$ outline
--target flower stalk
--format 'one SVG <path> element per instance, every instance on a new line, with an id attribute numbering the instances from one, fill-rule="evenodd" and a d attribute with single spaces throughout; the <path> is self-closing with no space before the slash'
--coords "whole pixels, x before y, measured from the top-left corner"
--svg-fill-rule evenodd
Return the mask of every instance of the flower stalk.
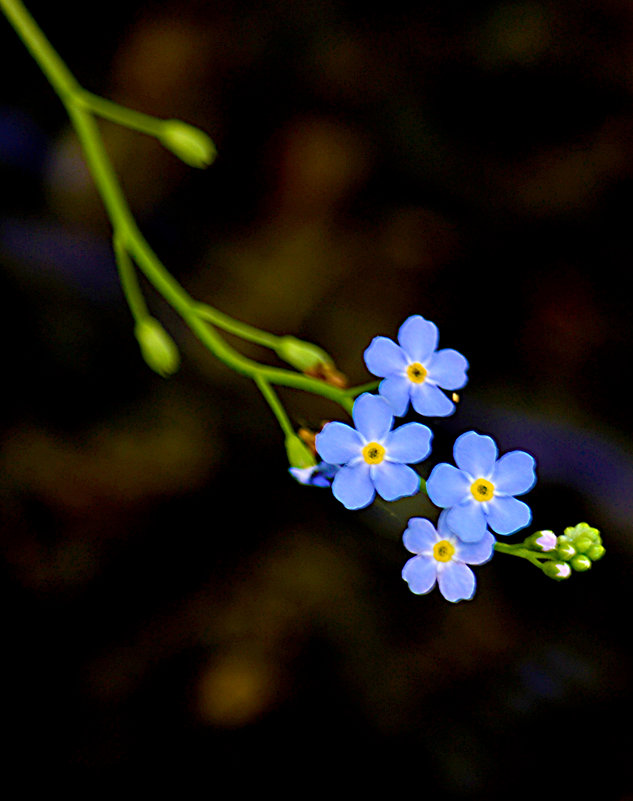
<path id="1" fill-rule="evenodd" d="M 196 167 L 209 166 L 215 155 L 215 148 L 208 136 L 201 131 L 178 120 L 162 120 L 125 107 L 89 92 L 80 85 L 20 0 L 0 0 L 0 8 L 33 57 L 65 107 L 113 229 L 113 249 L 123 289 L 136 325 L 148 317 L 147 307 L 135 274 L 135 266 L 143 273 L 153 287 L 183 319 L 190 329 L 213 355 L 231 369 L 253 380 L 260 388 L 281 385 L 321 396 L 339 404 L 346 412 L 351 413 L 353 398 L 364 391 L 365 387 L 344 388 L 292 370 L 268 366 L 242 355 L 222 338 L 216 329 L 226 331 L 246 341 L 254 342 L 276 352 L 282 342 L 282 338 L 240 322 L 206 304 L 195 301 L 167 270 L 139 230 L 106 151 L 95 117 L 100 117 L 156 138 L 186 162 Z M 287 415 L 280 413 L 281 405 L 278 400 L 271 408 L 287 437 Z"/>

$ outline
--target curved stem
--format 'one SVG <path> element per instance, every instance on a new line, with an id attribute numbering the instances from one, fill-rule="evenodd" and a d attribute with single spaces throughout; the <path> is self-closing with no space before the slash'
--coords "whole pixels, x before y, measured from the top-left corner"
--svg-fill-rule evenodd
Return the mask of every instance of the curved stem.
<path id="1" fill-rule="evenodd" d="M 282 338 L 256 328 L 248 324 L 237 321 L 227 315 L 204 303 L 196 302 L 193 306 L 193 311 L 201 318 L 228 332 L 236 335 L 241 338 L 274 350 L 276 350 Z"/>
<path id="2" fill-rule="evenodd" d="M 374 379 L 374 381 L 365 383 L 365 384 L 345 389 L 344 392 L 347 395 L 351 397 L 355 397 L 365 392 L 372 392 L 378 388 L 380 381 Z"/>
<path id="3" fill-rule="evenodd" d="M 122 288 L 135 321 L 138 322 L 148 317 L 149 312 L 140 288 L 135 269 L 124 242 L 119 234 L 113 234 L 113 248 L 118 269 Z"/>
<path id="4" fill-rule="evenodd" d="M 311 377 L 288 370 L 269 367 L 243 356 L 226 343 L 208 323 L 214 324 L 249 340 L 276 347 L 278 338 L 236 321 L 204 304 L 196 303 L 167 270 L 144 238 L 133 217 L 107 154 L 92 112 L 149 133 L 154 133 L 161 122 L 101 99 L 82 89 L 21 2 L 17 0 L 0 0 L 1 8 L 63 102 L 78 137 L 90 170 L 114 230 L 115 253 L 119 269 L 124 277 L 124 290 L 134 314 L 143 313 L 144 300 L 132 283 L 130 256 L 153 286 L 182 317 L 207 348 L 230 368 L 253 379 L 263 379 L 269 384 L 283 385 L 319 395 L 336 402 L 350 413 L 353 405 L 352 398 L 364 388 L 343 390 Z"/>
<path id="5" fill-rule="evenodd" d="M 523 542 L 515 545 L 496 542 L 494 548 L 495 551 L 512 555 L 526 559 L 538 567 L 542 568 L 542 561 L 549 561 L 556 558 L 546 552 L 535 553 L 537 552 L 523 546 Z"/>
<path id="6" fill-rule="evenodd" d="M 259 375 L 254 378 L 255 382 L 269 405 L 281 427 L 285 437 L 292 436 L 295 434 L 294 429 L 278 397 L 266 379 Z"/>
<path id="7" fill-rule="evenodd" d="M 0 0 L 0 5 L 5 15 L 64 104 L 70 95 L 81 91 L 81 88 L 70 71 L 49 42 L 31 15 L 19 0 Z"/>
<path id="8" fill-rule="evenodd" d="M 126 107 L 81 88 L 74 99 L 85 109 L 104 119 L 108 120 L 130 129 L 156 137 L 160 137 L 164 124 L 164 120 L 160 119 Z"/>

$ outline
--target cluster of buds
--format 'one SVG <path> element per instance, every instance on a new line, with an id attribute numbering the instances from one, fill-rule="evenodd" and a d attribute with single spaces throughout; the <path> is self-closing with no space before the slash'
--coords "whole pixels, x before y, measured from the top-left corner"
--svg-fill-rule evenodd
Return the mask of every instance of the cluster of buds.
<path id="1" fill-rule="evenodd" d="M 531 535 L 525 542 L 531 549 L 548 555 L 549 559 L 542 564 L 542 568 L 545 574 L 557 580 L 568 578 L 571 574 L 572 570 L 582 572 L 589 570 L 594 562 L 602 558 L 605 552 L 599 531 L 585 523 L 580 523 L 575 526 L 566 528 L 563 535 L 557 536 L 551 531 L 540 531 Z"/>

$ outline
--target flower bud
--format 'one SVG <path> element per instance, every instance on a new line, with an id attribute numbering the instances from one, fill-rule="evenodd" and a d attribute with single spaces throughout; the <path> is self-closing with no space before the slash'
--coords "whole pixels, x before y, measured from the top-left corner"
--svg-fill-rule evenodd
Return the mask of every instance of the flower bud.
<path id="1" fill-rule="evenodd" d="M 553 551 L 557 545 L 557 538 L 553 531 L 549 530 L 537 531 L 529 537 L 528 537 L 526 541 L 530 548 L 543 552 Z"/>
<path id="2" fill-rule="evenodd" d="M 277 356 L 301 372 L 306 372 L 311 371 L 323 364 L 333 365 L 333 361 L 329 355 L 321 348 L 311 343 L 299 339 L 289 335 L 281 337 L 280 342 L 276 350 Z"/>
<path id="3" fill-rule="evenodd" d="M 564 535 L 558 536 L 557 545 L 557 553 L 560 558 L 567 561 L 576 555 L 577 551 L 571 541 Z"/>
<path id="4" fill-rule="evenodd" d="M 185 163 L 196 168 L 206 168 L 213 162 L 217 154 L 214 143 L 206 133 L 197 128 L 179 120 L 166 120 L 163 124 L 162 131 L 159 138 L 162 144 Z"/>
<path id="5" fill-rule="evenodd" d="M 605 553 L 605 548 L 601 545 L 596 543 L 591 546 L 584 554 L 592 561 L 597 561 L 603 557 Z"/>
<path id="6" fill-rule="evenodd" d="M 571 569 L 568 563 L 549 561 L 543 565 L 543 572 L 548 576 L 556 580 L 562 580 L 568 578 L 571 574 Z"/>
<path id="7" fill-rule="evenodd" d="M 593 542 L 600 542 L 600 535 L 599 530 L 592 527 L 585 523 L 580 523 L 573 527 L 567 527 L 563 534 L 573 542 L 582 537 L 587 537 Z"/>
<path id="8" fill-rule="evenodd" d="M 578 554 L 570 560 L 570 564 L 573 569 L 579 572 L 583 572 L 590 569 L 592 565 L 590 558 L 584 554 Z"/>
<path id="9" fill-rule="evenodd" d="M 291 467 L 302 469 L 314 467 L 316 464 L 316 460 L 309 447 L 297 436 L 293 434 L 286 437 L 285 444 L 288 461 Z"/>
<path id="10" fill-rule="evenodd" d="M 574 547 L 578 553 L 584 553 L 594 544 L 591 539 L 587 536 L 580 536 L 573 541 Z"/>
<path id="11" fill-rule="evenodd" d="M 160 375 L 166 377 L 176 372 L 180 363 L 180 357 L 178 349 L 174 341 L 156 318 L 146 317 L 139 321 L 135 327 L 135 334 L 141 350 L 142 355 L 148 366 Z"/>

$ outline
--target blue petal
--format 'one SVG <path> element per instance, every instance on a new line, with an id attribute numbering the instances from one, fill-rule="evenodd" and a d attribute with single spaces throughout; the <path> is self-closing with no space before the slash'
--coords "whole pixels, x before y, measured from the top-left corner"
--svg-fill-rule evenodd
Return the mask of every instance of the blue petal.
<path id="1" fill-rule="evenodd" d="M 324 461 L 331 464 L 345 464 L 362 453 L 363 442 L 358 432 L 346 424 L 339 422 L 330 422 L 325 425 L 321 432 L 316 435 L 315 442 L 316 450 Z"/>
<path id="2" fill-rule="evenodd" d="M 385 460 L 378 465 L 372 466 L 371 470 L 373 482 L 378 493 L 384 500 L 393 501 L 399 498 L 416 494 L 420 488 L 420 477 L 413 469 L 403 464 L 393 463 Z"/>
<path id="3" fill-rule="evenodd" d="M 418 463 L 427 457 L 431 449 L 432 433 L 428 427 L 419 423 L 412 422 L 399 427 L 389 433 L 383 443 L 386 450 L 386 455 L 389 461 L 410 464 Z"/>
<path id="4" fill-rule="evenodd" d="M 440 514 L 437 523 L 437 530 L 439 539 L 454 538 L 454 534 L 451 530 L 448 525 L 447 519 L 448 509 L 444 509 Z"/>
<path id="5" fill-rule="evenodd" d="M 487 530 L 483 538 L 478 542 L 469 543 L 459 542 L 455 556 L 455 560 L 471 564 L 482 564 L 490 560 L 494 552 L 495 537 Z"/>
<path id="6" fill-rule="evenodd" d="M 424 518 L 414 517 L 409 520 L 408 526 L 403 535 L 403 542 L 408 551 L 412 553 L 419 554 L 431 553 L 433 547 L 438 540 L 438 536 L 434 526 L 428 519 Z"/>
<path id="7" fill-rule="evenodd" d="M 453 402 L 436 386 L 425 381 L 424 383 L 418 384 L 411 384 L 411 402 L 416 412 L 423 416 L 431 416 L 444 417 L 453 413 L 455 409 Z"/>
<path id="8" fill-rule="evenodd" d="M 290 467 L 289 470 L 290 474 L 300 483 L 306 485 L 311 485 L 313 482 L 313 476 L 316 470 L 316 466 L 313 466 L 305 468 L 296 468 Z"/>
<path id="9" fill-rule="evenodd" d="M 477 434 L 474 430 L 463 434 L 458 437 L 454 445 L 454 459 L 459 468 L 470 474 L 474 478 L 491 476 L 498 454 L 497 446 L 491 437 Z"/>
<path id="10" fill-rule="evenodd" d="M 436 350 L 438 339 L 438 328 L 431 322 L 426 320 L 419 315 L 413 315 L 406 320 L 399 329 L 398 336 L 399 343 L 409 358 L 414 362 L 423 362 Z"/>
<path id="11" fill-rule="evenodd" d="M 352 414 L 356 428 L 367 441 L 382 441 L 392 427 L 393 421 L 393 415 L 391 407 L 385 399 L 379 396 L 368 393 L 364 393 L 355 400 Z"/>
<path id="12" fill-rule="evenodd" d="M 448 510 L 447 519 L 448 526 L 459 539 L 466 543 L 477 542 L 485 536 L 487 530 L 486 523 L 486 517 L 481 504 L 473 500 L 472 502 L 467 501 Z"/>
<path id="13" fill-rule="evenodd" d="M 409 403 L 411 382 L 406 376 L 390 376 L 382 381 L 379 386 L 379 392 L 381 396 L 385 398 L 392 408 L 394 414 L 400 417 L 406 414 Z"/>
<path id="14" fill-rule="evenodd" d="M 369 465 L 363 462 L 352 467 L 342 467 L 336 475 L 332 487 L 333 494 L 347 509 L 358 509 L 366 507 L 373 501 L 375 494 L 375 489 L 370 477 Z"/>
<path id="15" fill-rule="evenodd" d="M 535 459 L 527 453 L 522 451 L 513 451 L 506 454 L 499 459 L 496 465 L 491 479 L 496 491 L 505 493 L 509 495 L 520 495 L 530 490 L 536 482 L 535 467 Z"/>
<path id="16" fill-rule="evenodd" d="M 462 600 L 469 600 L 474 596 L 475 588 L 475 578 L 473 573 L 464 563 L 452 561 L 446 564 L 443 570 L 439 572 L 437 577 L 440 591 L 447 601 L 456 602 Z"/>
<path id="17" fill-rule="evenodd" d="M 331 487 L 332 482 L 336 474 L 340 468 L 336 465 L 321 462 L 314 468 L 314 472 L 309 483 L 314 486 L 323 487 Z"/>
<path id="18" fill-rule="evenodd" d="M 523 502 L 511 497 L 495 497 L 487 504 L 488 508 L 487 517 L 490 528 L 498 534 L 503 535 L 511 534 L 526 526 L 530 523 L 532 516 L 530 508 Z"/>
<path id="19" fill-rule="evenodd" d="M 446 463 L 440 463 L 434 467 L 427 481 L 426 488 L 428 496 L 435 505 L 441 507 L 451 507 L 462 502 L 467 499 L 470 488 L 470 483 L 462 471 L 453 466 Z"/>
<path id="20" fill-rule="evenodd" d="M 435 560 L 431 557 L 415 556 L 407 561 L 402 571 L 402 577 L 408 584 L 411 591 L 416 594 L 425 594 L 431 591 L 435 584 L 437 573 Z"/>
<path id="21" fill-rule="evenodd" d="M 385 337 L 380 336 L 374 338 L 364 353 L 364 357 L 365 363 L 369 371 L 376 376 L 385 377 L 395 373 L 404 373 L 407 366 L 407 362 L 402 349 L 391 340 Z"/>
<path id="22" fill-rule="evenodd" d="M 428 378 L 438 385 L 445 389 L 452 390 L 460 389 L 466 384 L 468 379 L 466 373 L 469 365 L 464 356 L 455 350 L 451 349 L 443 349 L 433 354 L 428 361 L 426 365 L 428 373 Z"/>

